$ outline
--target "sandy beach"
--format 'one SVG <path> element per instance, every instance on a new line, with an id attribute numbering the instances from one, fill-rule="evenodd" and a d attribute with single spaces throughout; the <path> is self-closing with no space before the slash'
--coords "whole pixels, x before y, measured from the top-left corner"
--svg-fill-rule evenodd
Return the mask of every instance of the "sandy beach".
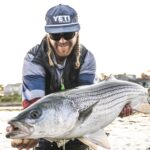
<path id="1" fill-rule="evenodd" d="M 106 133 L 110 133 L 108 137 L 108 140 L 111 146 L 111 150 L 150 150 L 150 114 L 142 114 L 138 113 L 129 117 L 123 118 L 116 118 L 116 120 L 111 124 L 105 128 Z M 6 109 L 4 110 L 0 109 L 0 150 L 16 150 L 10 146 L 10 140 L 6 138 L 5 137 L 5 129 L 7 125 L 7 120 L 17 114 L 19 109 L 12 110 Z"/>

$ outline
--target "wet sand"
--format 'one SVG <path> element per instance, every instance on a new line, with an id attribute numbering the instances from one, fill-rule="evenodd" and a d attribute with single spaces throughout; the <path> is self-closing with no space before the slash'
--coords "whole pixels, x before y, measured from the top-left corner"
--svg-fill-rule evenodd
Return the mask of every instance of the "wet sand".
<path id="1" fill-rule="evenodd" d="M 118 117 L 114 122 L 105 128 L 106 133 L 110 133 L 108 137 L 108 140 L 111 146 L 111 150 L 150 150 L 150 114 L 144 115 L 146 114 L 141 114 L 137 113 L 129 117 L 123 118 L 124 119 Z M 5 129 L 7 125 L 7 120 L 17 114 L 19 109 L 17 110 L 10 111 L 9 109 L 2 110 L 0 110 L 0 150 L 16 150 L 10 146 L 10 140 L 6 138 L 5 137 Z"/>

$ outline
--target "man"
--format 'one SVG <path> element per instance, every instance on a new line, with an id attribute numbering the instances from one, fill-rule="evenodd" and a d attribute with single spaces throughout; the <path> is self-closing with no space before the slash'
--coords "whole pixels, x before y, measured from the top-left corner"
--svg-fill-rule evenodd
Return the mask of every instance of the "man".
<path id="1" fill-rule="evenodd" d="M 67 5 L 62 5 L 60 4 L 49 9 L 46 15 L 46 23 L 45 30 L 48 34 L 43 38 L 41 43 L 32 48 L 27 54 L 24 61 L 23 72 L 23 107 L 25 108 L 27 107 L 45 95 L 55 92 L 76 87 L 82 85 L 86 85 L 93 84 L 94 82 L 96 67 L 95 59 L 92 53 L 79 43 L 79 34 L 80 26 L 78 22 L 78 18 L 77 13 L 74 9 Z M 15 147 L 21 150 L 23 148 L 29 149 L 29 148 L 34 146 L 38 143 L 35 149 L 38 150 L 61 150 L 62 148 L 57 147 L 56 143 L 51 143 L 43 139 L 39 139 L 39 141 L 32 139 L 28 140 L 13 140 L 11 144 Z M 77 140 L 67 142 L 66 146 L 66 150 L 84 150 L 88 148 L 87 146 Z M 13 127 L 10 127 L 6 130 L 14 130 Z"/>

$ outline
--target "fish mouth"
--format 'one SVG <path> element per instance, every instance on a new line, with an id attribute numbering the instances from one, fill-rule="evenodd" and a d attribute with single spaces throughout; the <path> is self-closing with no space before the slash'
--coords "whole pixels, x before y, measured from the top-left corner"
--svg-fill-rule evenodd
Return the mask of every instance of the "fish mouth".
<path id="1" fill-rule="evenodd" d="M 9 121 L 8 124 L 12 126 L 13 130 L 7 132 L 9 133 L 6 134 L 6 138 L 16 139 L 19 138 L 25 138 L 30 136 L 33 130 L 33 127 L 25 123 L 21 122 L 13 122 Z"/>

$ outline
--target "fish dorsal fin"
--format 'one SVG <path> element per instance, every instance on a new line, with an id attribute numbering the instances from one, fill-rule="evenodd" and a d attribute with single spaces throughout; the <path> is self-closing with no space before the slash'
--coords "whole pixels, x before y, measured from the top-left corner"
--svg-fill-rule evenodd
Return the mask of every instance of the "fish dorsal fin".
<path id="1" fill-rule="evenodd" d="M 98 150 L 102 148 L 102 147 L 106 149 L 110 149 L 110 147 L 107 137 L 106 132 L 105 134 L 104 130 L 100 129 L 102 130 L 99 130 L 99 131 L 92 134 L 89 134 L 85 136 L 84 137 L 79 139 L 80 141 L 87 145 L 95 150 Z"/>
<path id="2" fill-rule="evenodd" d="M 108 81 L 117 80 L 114 75 L 111 74 L 104 80 Z"/>

